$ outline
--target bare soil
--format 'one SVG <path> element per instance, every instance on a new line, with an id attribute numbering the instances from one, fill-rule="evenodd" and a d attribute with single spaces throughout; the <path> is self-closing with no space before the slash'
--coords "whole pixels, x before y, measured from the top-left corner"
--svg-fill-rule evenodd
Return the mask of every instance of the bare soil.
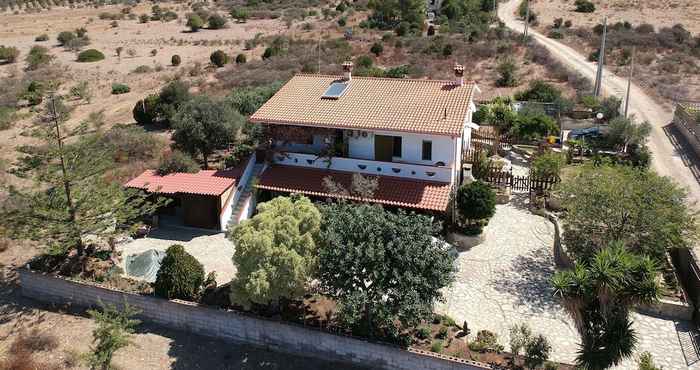
<path id="1" fill-rule="evenodd" d="M 627 21 L 635 25 L 646 23 L 653 25 L 657 30 L 662 27 L 670 27 L 679 23 L 694 34 L 700 33 L 700 8 L 696 0 L 671 0 L 667 1 L 645 0 L 592 0 L 596 7 L 595 13 L 581 13 L 575 12 L 574 2 L 570 0 L 531 0 L 532 9 L 538 14 L 540 23 L 550 25 L 556 17 L 572 21 L 574 27 L 585 26 L 591 27 L 602 22 L 603 18 L 607 16 L 610 23 L 615 23 L 619 21 Z"/>

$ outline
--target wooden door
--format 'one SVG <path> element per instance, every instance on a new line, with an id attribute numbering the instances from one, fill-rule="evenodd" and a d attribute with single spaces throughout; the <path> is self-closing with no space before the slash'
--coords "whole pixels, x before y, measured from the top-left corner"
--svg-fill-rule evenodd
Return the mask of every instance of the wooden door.
<path id="1" fill-rule="evenodd" d="M 375 135 L 374 138 L 374 147 L 375 151 L 374 160 L 378 161 L 391 162 L 393 153 L 393 137 L 389 136 Z"/>

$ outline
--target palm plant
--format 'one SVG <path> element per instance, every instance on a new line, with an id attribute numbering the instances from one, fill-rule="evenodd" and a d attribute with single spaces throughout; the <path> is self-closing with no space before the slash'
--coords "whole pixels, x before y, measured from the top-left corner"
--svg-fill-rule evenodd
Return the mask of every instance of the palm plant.
<path id="1" fill-rule="evenodd" d="M 558 272 L 552 280 L 556 295 L 561 296 L 565 308 L 572 317 L 581 336 L 581 343 L 577 358 L 578 366 L 592 370 L 603 369 L 619 364 L 622 360 L 631 356 L 637 341 L 635 332 L 631 327 L 629 312 L 632 307 L 641 304 L 648 304 L 658 300 L 662 288 L 655 279 L 659 267 L 650 257 L 634 255 L 626 250 L 621 242 L 614 242 L 599 251 L 588 261 L 578 262 L 573 270 Z"/>

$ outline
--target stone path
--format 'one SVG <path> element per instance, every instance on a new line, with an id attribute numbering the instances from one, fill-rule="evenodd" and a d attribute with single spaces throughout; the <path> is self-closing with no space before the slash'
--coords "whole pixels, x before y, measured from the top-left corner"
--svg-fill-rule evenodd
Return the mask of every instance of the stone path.
<path id="1" fill-rule="evenodd" d="M 486 329 L 498 334 L 500 343 L 508 350 L 509 328 L 516 323 L 527 322 L 534 332 L 546 335 L 553 347 L 552 360 L 573 364 L 578 347 L 578 335 L 571 319 L 554 297 L 549 281 L 554 272 L 554 263 L 551 252 L 554 234 L 554 228 L 550 222 L 529 212 L 524 205 L 526 196 L 522 195 L 513 199 L 510 204 L 497 206 L 497 212 L 485 229 L 485 242 L 469 250 L 460 252 L 457 262 L 459 270 L 456 282 L 445 290 L 446 302 L 438 305 L 437 310 L 451 316 L 459 323 L 467 321 L 473 337 L 479 330 Z M 633 317 L 639 338 L 638 351 L 650 351 L 658 364 L 667 369 L 688 369 L 676 330 L 677 323 L 635 313 Z M 627 361 L 620 369 L 636 368 L 634 361 Z"/>

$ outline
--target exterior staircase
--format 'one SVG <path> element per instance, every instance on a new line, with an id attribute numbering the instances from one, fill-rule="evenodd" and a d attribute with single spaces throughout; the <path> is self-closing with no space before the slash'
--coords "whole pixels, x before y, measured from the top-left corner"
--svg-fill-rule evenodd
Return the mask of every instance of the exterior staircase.
<path id="1" fill-rule="evenodd" d="M 253 168 L 251 175 L 245 185 L 237 202 L 234 206 L 233 215 L 230 221 L 234 224 L 238 224 L 242 217 L 247 218 L 247 215 L 242 215 L 243 211 L 247 209 L 248 204 L 250 208 L 255 206 L 253 197 L 254 195 L 253 183 L 258 178 L 260 174 L 263 170 L 265 166 L 263 163 L 258 164 L 256 163 Z"/>

